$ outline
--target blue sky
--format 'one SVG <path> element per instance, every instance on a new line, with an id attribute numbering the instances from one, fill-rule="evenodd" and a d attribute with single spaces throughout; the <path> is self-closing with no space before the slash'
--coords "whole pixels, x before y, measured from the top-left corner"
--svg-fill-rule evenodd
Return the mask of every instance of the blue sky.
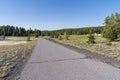
<path id="1" fill-rule="evenodd" d="M 59 29 L 66 28 L 75 28 L 93 26 L 98 26 L 103 25 L 105 17 L 112 14 L 113 13 L 120 12 L 120 0 L 0 0 L 0 25 L 12 25 L 17 26 L 24 27 L 28 29 L 30 28 L 34 29 L 49 30 Z"/>

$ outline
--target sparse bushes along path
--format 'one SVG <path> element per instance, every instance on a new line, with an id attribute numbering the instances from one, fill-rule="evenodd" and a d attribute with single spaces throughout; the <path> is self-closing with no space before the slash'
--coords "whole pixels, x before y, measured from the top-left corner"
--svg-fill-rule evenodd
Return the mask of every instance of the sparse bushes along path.
<path id="1" fill-rule="evenodd" d="M 115 60 L 120 61 L 120 42 L 117 42 L 107 43 L 107 46 L 106 44 L 107 40 L 104 38 L 100 36 L 95 36 L 96 39 L 95 40 L 96 44 L 88 44 L 86 43 L 88 39 L 88 36 L 78 35 L 70 35 L 70 36 L 69 40 L 65 40 L 65 39 L 62 40 L 50 38 L 49 37 L 47 38 L 58 42 L 64 44 L 70 45 L 81 49 L 85 49 L 91 52 L 98 53 L 96 54 L 101 55 L 105 57 L 109 57 Z M 116 64 L 113 66 L 120 68 L 120 64 Z"/>
<path id="2" fill-rule="evenodd" d="M 18 80 L 19 78 L 20 73 L 21 73 L 24 66 L 27 61 L 27 60 L 31 54 L 32 51 L 36 44 L 36 41 L 31 41 L 25 44 L 14 45 L 8 46 L 0 46 L 0 80 Z"/>

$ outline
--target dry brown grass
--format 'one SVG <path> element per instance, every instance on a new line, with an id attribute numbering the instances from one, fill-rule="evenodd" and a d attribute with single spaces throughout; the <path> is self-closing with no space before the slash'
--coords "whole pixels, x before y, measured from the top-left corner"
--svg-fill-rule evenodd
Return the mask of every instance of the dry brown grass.
<path id="1" fill-rule="evenodd" d="M 32 51 L 35 46 L 37 41 L 35 40 L 33 41 L 31 41 L 23 44 L 9 45 L 4 46 L 0 46 L 0 80 L 3 80 L 7 78 L 5 77 L 9 77 L 10 78 L 10 77 L 14 80 L 14 76 L 15 78 L 18 74 L 19 76 L 19 73 L 21 70 L 19 72 L 19 70 L 26 62 L 30 55 Z M 13 73 L 10 72 L 13 71 L 15 72 Z M 18 71 L 15 71 L 13 70 L 18 70 Z M 8 75 L 9 73 L 9 76 Z"/>
<path id="2" fill-rule="evenodd" d="M 112 42 L 112 43 L 111 47 L 110 45 L 106 45 L 107 40 L 104 38 L 100 36 L 95 36 L 96 40 L 95 39 L 96 44 L 87 44 L 86 41 L 88 40 L 87 36 L 79 35 L 71 35 L 69 39 L 70 40 L 64 40 L 66 39 L 61 40 L 55 39 L 54 40 L 59 42 L 62 43 L 67 44 L 80 48 L 86 49 L 92 52 L 94 52 L 98 54 L 110 57 L 115 58 L 120 60 L 120 42 Z M 63 37 L 64 39 L 64 36 Z"/>

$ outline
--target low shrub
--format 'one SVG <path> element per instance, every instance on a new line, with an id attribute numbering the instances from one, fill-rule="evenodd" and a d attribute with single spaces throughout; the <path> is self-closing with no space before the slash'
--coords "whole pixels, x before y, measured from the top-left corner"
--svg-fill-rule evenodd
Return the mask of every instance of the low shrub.
<path id="1" fill-rule="evenodd" d="M 107 41 L 106 44 L 107 45 L 111 46 L 112 44 L 112 42 L 111 41 Z"/>
<path id="2" fill-rule="evenodd" d="M 61 35 L 57 38 L 60 40 L 64 39 L 63 38 Z"/>
<path id="3" fill-rule="evenodd" d="M 34 38 L 36 38 L 40 37 L 39 36 L 38 32 L 37 34 L 36 32 L 34 36 L 36 37 Z"/>
<path id="4" fill-rule="evenodd" d="M 30 36 L 27 36 L 27 41 L 31 41 Z"/>
<path id="5" fill-rule="evenodd" d="M 94 44 L 95 42 L 95 38 L 93 32 L 92 28 L 91 30 L 90 28 L 88 39 L 87 43 L 90 44 Z"/>
<path id="6" fill-rule="evenodd" d="M 65 40 L 69 40 L 70 35 L 69 37 L 69 35 L 65 35 Z"/>

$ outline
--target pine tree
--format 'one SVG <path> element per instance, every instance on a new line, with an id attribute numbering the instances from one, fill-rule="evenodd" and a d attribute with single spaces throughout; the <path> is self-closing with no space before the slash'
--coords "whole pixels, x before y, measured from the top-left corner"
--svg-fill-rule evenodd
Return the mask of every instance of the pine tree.
<path id="1" fill-rule="evenodd" d="M 64 36 L 65 36 L 65 40 L 69 40 L 69 36 L 70 37 L 65 31 Z"/>
<path id="2" fill-rule="evenodd" d="M 95 42 L 95 38 L 93 34 L 93 30 L 91 29 L 90 28 L 88 39 L 87 43 L 90 44 L 94 44 Z"/>
<path id="3" fill-rule="evenodd" d="M 30 41 L 30 34 L 28 29 L 27 34 L 27 41 Z"/>
<path id="4" fill-rule="evenodd" d="M 51 32 L 50 37 L 50 38 L 54 38 L 54 32 Z"/>
<path id="5" fill-rule="evenodd" d="M 55 32 L 54 34 L 54 38 L 58 38 L 59 37 L 59 33 Z"/>
<path id="6" fill-rule="evenodd" d="M 113 26 L 106 26 L 103 32 L 103 37 L 107 38 L 109 41 L 113 41 L 118 38 L 118 35 L 117 28 Z"/>
<path id="7" fill-rule="evenodd" d="M 63 38 L 60 34 L 58 38 L 60 40 L 62 40 Z"/>
<path id="8" fill-rule="evenodd" d="M 5 30 L 4 28 L 3 37 L 4 41 L 6 37 L 5 38 L 6 35 Z"/>

